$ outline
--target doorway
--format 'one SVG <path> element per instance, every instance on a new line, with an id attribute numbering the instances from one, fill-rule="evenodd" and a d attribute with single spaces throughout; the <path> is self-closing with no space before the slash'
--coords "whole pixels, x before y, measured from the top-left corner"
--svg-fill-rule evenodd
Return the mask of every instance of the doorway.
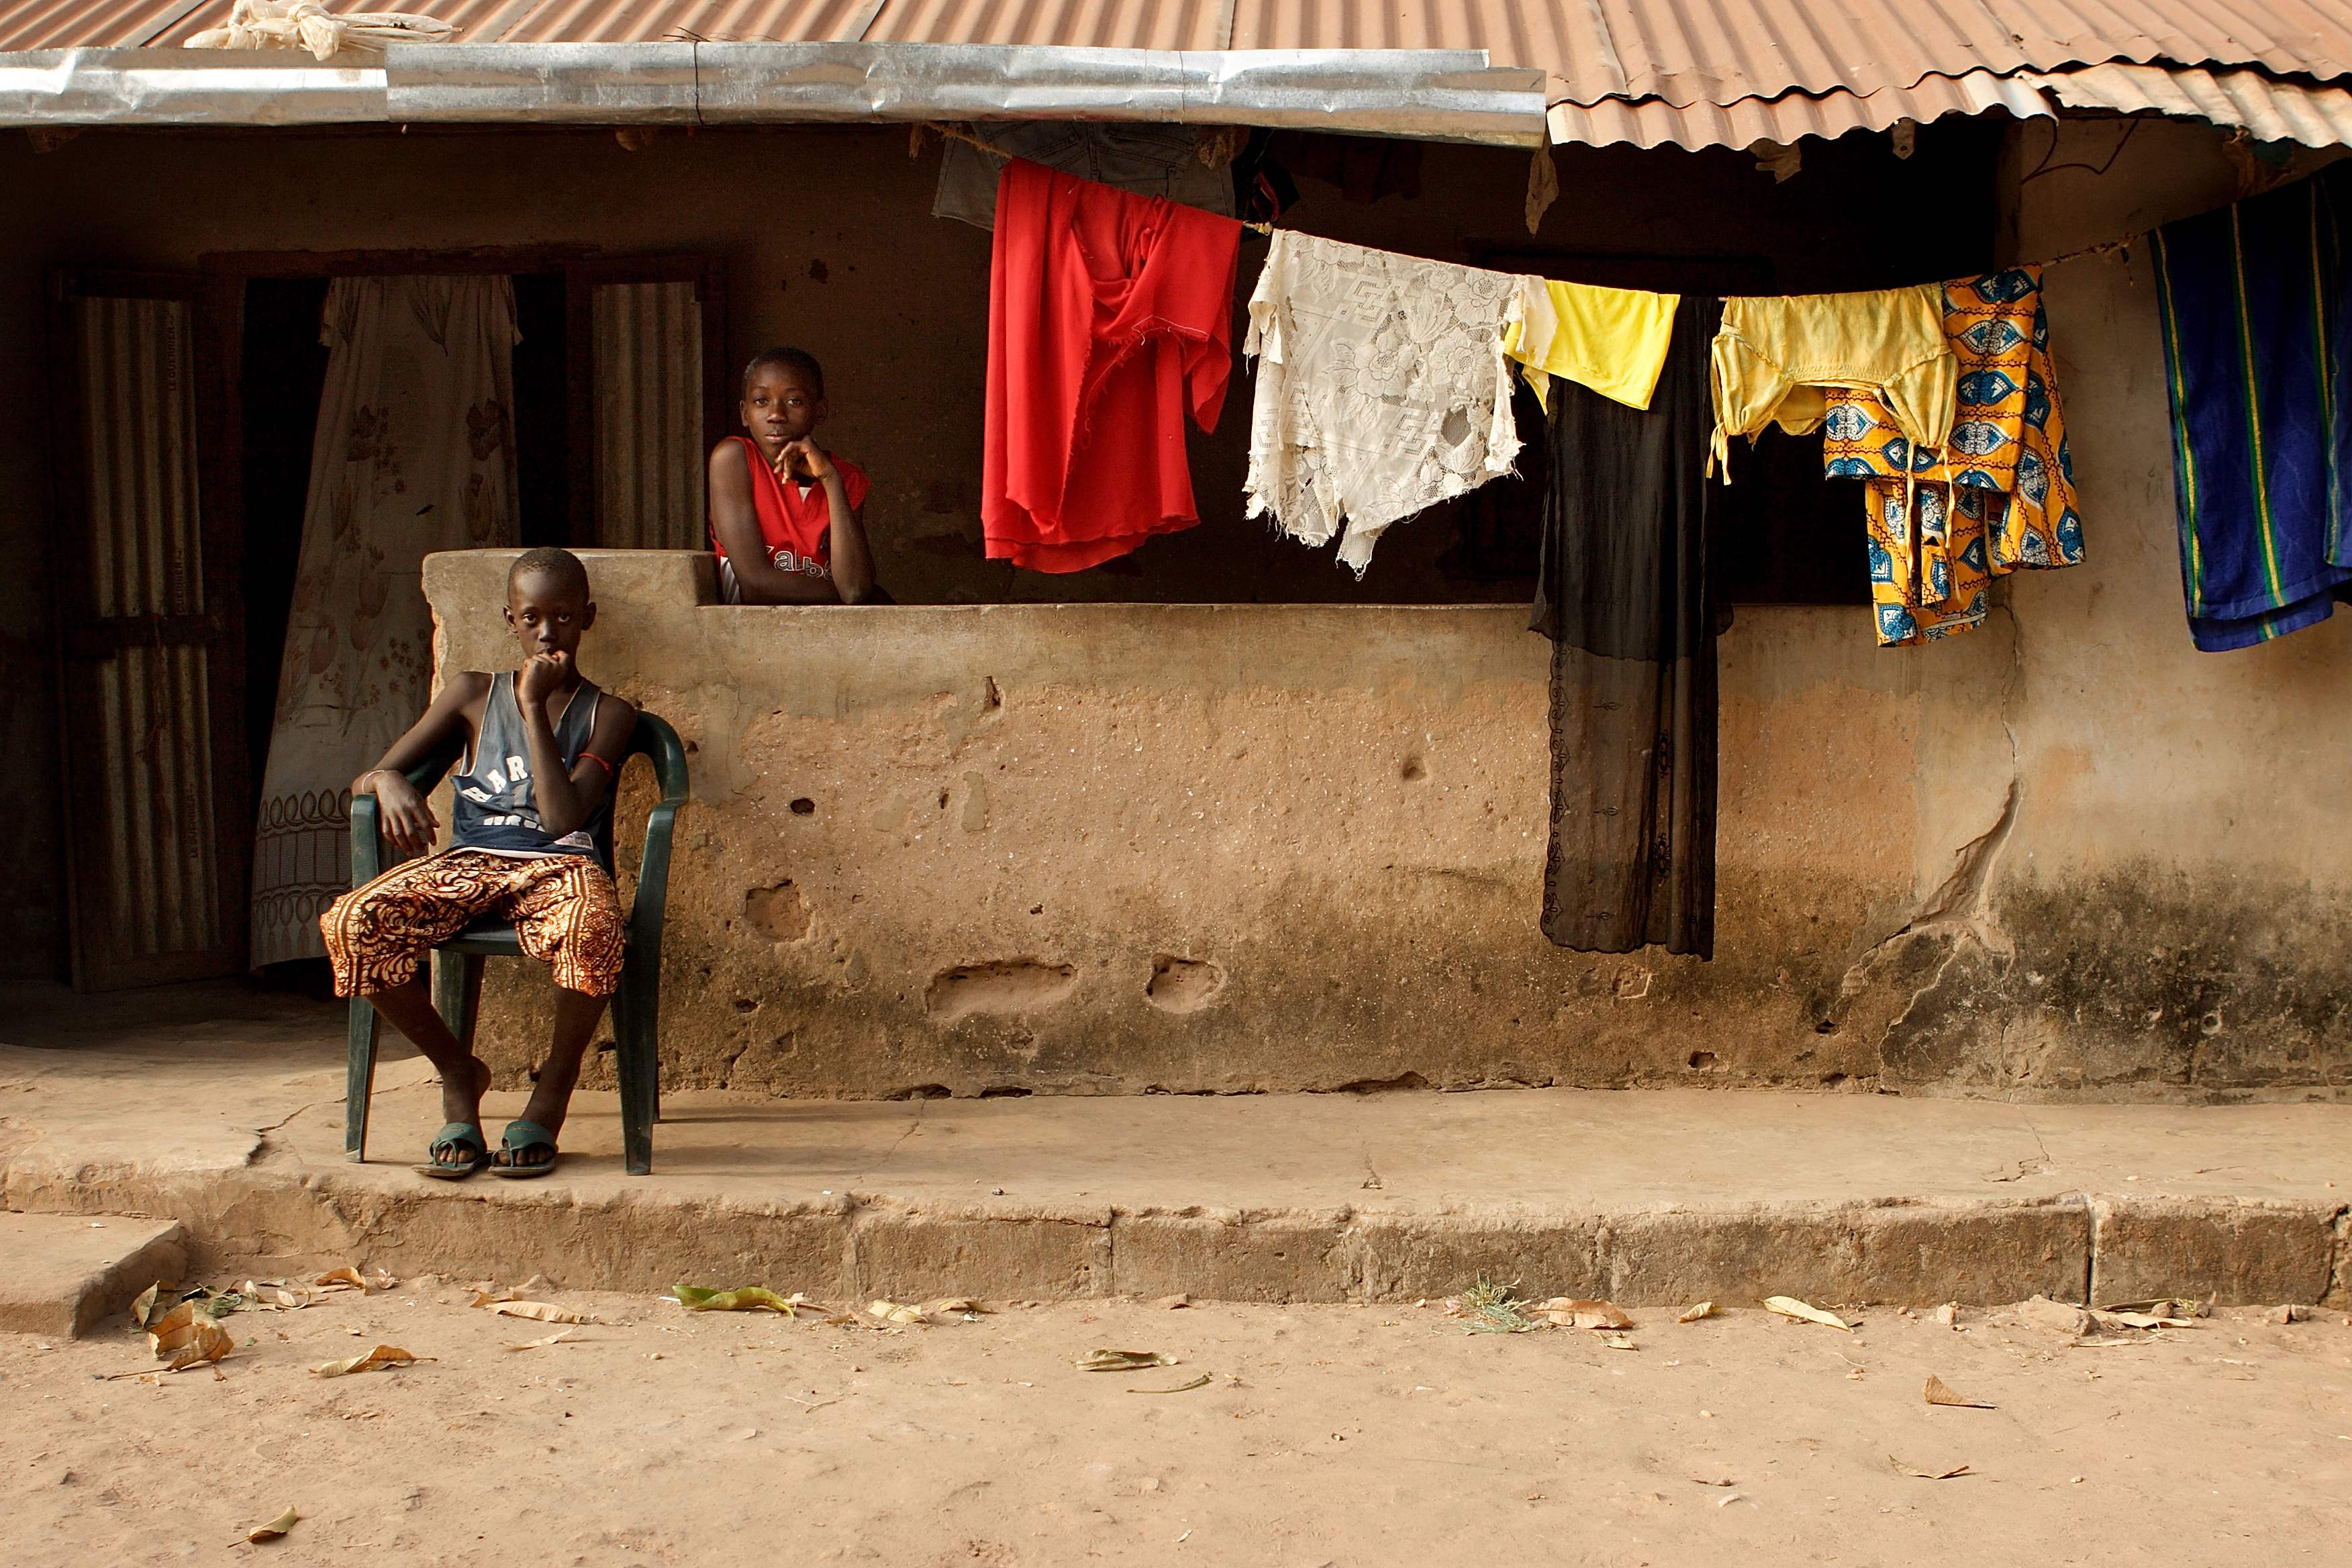
<path id="1" fill-rule="evenodd" d="M 65 688 L 72 983 L 89 991 L 246 971 L 256 956 L 249 920 L 258 832 L 256 802 L 268 768 L 299 578 L 318 426 L 329 383 L 320 320 L 339 279 L 492 277 L 511 291 L 513 327 L 506 432 L 512 448 L 512 543 L 589 547 L 700 547 L 702 459 L 726 410 L 721 264 L 710 258 L 603 258 L 514 252 L 277 254 L 209 258 L 205 276 L 63 273 L 55 280 L 52 360 L 58 388 L 78 416 L 59 431 L 60 672 Z M 348 883 L 342 784 L 374 759 L 373 747 L 318 794 L 319 844 L 294 876 L 273 883 L 320 909 Z M 122 428 L 133 426 L 160 445 L 139 456 L 167 485 L 123 486 Z M 322 958 L 275 963 L 265 979 L 307 991 L 325 985 Z M 172 416 L 126 420 L 152 402 Z"/>

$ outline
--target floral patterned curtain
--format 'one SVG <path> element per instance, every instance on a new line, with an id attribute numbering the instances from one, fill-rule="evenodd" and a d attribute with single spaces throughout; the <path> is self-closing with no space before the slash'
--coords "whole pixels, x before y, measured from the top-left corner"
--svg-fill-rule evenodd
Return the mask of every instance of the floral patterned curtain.
<path id="1" fill-rule="evenodd" d="M 505 277 L 341 277 L 331 285 L 320 335 L 331 353 L 312 451 L 299 558 L 258 816 L 253 888 L 250 962 L 255 965 L 323 954 L 317 916 L 349 882 L 348 784 L 415 721 L 430 696 L 432 624 L 419 582 L 422 558 L 430 552 L 514 544 L 519 536 L 512 426 L 511 348 L 518 342 L 511 284 Z"/>

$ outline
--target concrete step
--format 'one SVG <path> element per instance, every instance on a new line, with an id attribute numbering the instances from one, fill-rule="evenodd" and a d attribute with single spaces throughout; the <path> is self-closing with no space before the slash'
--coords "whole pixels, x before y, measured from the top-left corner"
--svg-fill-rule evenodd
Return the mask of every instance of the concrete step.
<path id="1" fill-rule="evenodd" d="M 190 1037 L 68 1051 L 0 1048 L 0 1090 L 15 1090 L 0 1136 L 0 1201 L 16 1210 L 137 1213 L 181 1220 L 207 1276 L 341 1262 L 616 1289 L 759 1282 L 832 1300 L 963 1293 L 1003 1299 L 1186 1293 L 1204 1300 L 1334 1301 L 1444 1296 L 1480 1278 L 1647 1306 L 1790 1294 L 1822 1302 L 2003 1302 L 2033 1295 L 2103 1302 L 2190 1294 L 2231 1304 L 2352 1303 L 2352 1106 L 2041 1106 L 1850 1094 L 1537 1090 L 1315 1096 L 1055 1098 L 899 1102 L 782 1101 L 720 1092 L 669 1095 L 650 1179 L 622 1172 L 614 1098 L 583 1092 L 565 1130 L 563 1168 L 544 1181 L 427 1182 L 410 1171 L 441 1117 L 428 1069 L 412 1059 L 379 1070 L 369 1163 L 343 1160 L 337 1043 Z M 493 1138 L 522 1097 L 494 1093 L 484 1116 Z"/>
<path id="2" fill-rule="evenodd" d="M 188 1264 L 188 1237 L 179 1222 L 115 1216 L 94 1220 L 76 1215 L 0 1213 L 0 1330 L 62 1338 L 81 1336 L 126 1307 L 150 1283 L 181 1279 Z"/>

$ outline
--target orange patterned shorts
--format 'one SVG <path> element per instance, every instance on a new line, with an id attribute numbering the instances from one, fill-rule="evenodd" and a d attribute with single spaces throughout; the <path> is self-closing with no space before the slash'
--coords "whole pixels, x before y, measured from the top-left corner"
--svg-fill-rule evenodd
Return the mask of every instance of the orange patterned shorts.
<path id="1" fill-rule="evenodd" d="M 523 952 L 551 964 L 558 987 L 596 996 L 609 996 L 616 988 L 624 964 L 624 924 L 613 879 L 598 862 L 580 854 L 519 858 L 459 848 L 401 864 L 339 899 L 320 919 L 339 997 L 391 990 L 415 978 L 430 951 L 485 917 L 511 921 Z"/>

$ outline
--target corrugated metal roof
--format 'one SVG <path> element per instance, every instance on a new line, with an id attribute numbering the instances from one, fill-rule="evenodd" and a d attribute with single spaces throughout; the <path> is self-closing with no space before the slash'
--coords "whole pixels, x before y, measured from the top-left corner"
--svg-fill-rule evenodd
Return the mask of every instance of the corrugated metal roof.
<path id="1" fill-rule="evenodd" d="M 2039 89 L 2023 79 L 1979 70 L 1958 78 L 1933 76 L 1909 89 L 1888 89 L 1866 96 L 1841 90 L 1823 94 L 1789 93 L 1776 99 L 1749 98 L 1727 105 L 1701 103 L 1679 109 L 1658 98 L 1604 100 L 1591 106 L 1561 101 L 1551 106 L 1547 119 L 1554 143 L 1747 147 L 1763 140 L 1790 144 L 1806 136 L 1833 138 L 1856 130 L 1885 131 L 1904 121 L 1925 124 L 1951 114 L 1972 115 L 2000 109 L 2020 118 L 2048 117 L 2053 109 Z"/>
<path id="2" fill-rule="evenodd" d="M 2242 128 L 2259 142 L 2291 141 L 2315 147 L 2352 144 L 2352 91 L 2341 86 L 2283 81 L 2255 69 L 2221 72 L 2110 63 L 2063 73 L 2029 75 L 2021 79 L 2047 89 L 2059 104 L 2074 109 L 2104 109 L 2124 113 L 2152 112 Z"/>
<path id="3" fill-rule="evenodd" d="M 538 0 L 496 38 L 476 29 L 460 33 L 459 39 L 470 43 L 632 42 L 698 38 L 718 41 L 853 41 L 862 36 L 885 0 Z"/>
<path id="4" fill-rule="evenodd" d="M 1223 10 L 1219 0 L 887 0 L 875 24 L 865 33 L 865 41 L 1024 45 L 1204 51 L 1222 49 Z"/>
<path id="5" fill-rule="evenodd" d="M 1994 110 L 2039 115 L 2063 105 L 2199 116 L 2298 140 L 2335 135 L 2337 104 L 2323 84 L 2352 75 L 2352 8 L 2338 0 L 375 0 L 451 22 L 466 44 L 635 43 L 677 39 L 961 43 L 1181 50 L 1437 48 L 1486 49 L 1496 66 L 1534 67 L 1550 73 L 1554 139 L 1610 144 L 1745 145 Z M 0 52 L 88 46 L 173 47 L 226 19 L 231 0 L 0 0 Z"/>

